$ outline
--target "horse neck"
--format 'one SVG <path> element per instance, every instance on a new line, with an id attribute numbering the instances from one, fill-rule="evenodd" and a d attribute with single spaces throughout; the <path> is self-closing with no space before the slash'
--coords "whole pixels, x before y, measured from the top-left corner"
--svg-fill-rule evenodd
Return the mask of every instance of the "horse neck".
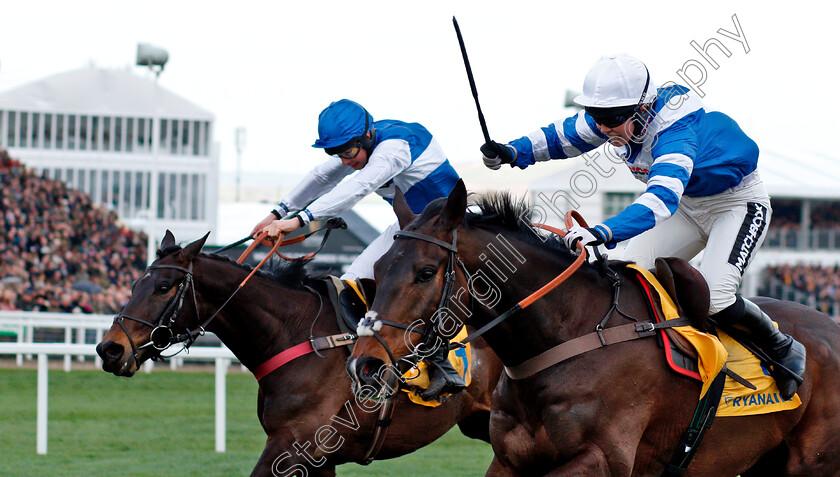
<path id="1" fill-rule="evenodd" d="M 312 331 L 317 336 L 324 335 L 323 329 L 335 323 L 334 315 L 325 297 L 321 298 L 303 287 L 294 287 L 281 284 L 273 279 L 255 274 L 245 285 L 239 288 L 239 284 L 246 278 L 249 271 L 228 262 L 205 257 L 195 260 L 195 285 L 199 300 L 200 319 L 205 320 L 219 311 L 207 327 L 208 331 L 214 332 L 247 368 L 253 369 L 276 354 L 309 339 L 313 319 L 316 325 Z M 224 302 L 234 293 L 228 304 Z M 211 279 L 202 280 L 202 277 L 215 277 Z"/>
<path id="2" fill-rule="evenodd" d="M 465 247 L 459 246 L 462 260 L 472 275 L 473 286 L 469 288 L 475 301 L 474 312 L 467 323 L 477 327 L 482 326 L 517 304 L 553 279 L 572 264 L 573 260 L 570 255 L 544 247 L 538 246 L 515 235 L 482 230 L 461 237 L 469 236 Z M 524 309 L 520 310 L 484 334 L 486 340 L 506 365 L 517 364 L 548 348 L 591 331 L 599 320 L 593 315 L 604 316 L 612 299 L 610 287 L 595 277 L 593 271 L 584 269 L 585 265 L 553 290 Z M 498 300 L 479 298 L 484 290 L 486 295 L 497 296 Z"/>

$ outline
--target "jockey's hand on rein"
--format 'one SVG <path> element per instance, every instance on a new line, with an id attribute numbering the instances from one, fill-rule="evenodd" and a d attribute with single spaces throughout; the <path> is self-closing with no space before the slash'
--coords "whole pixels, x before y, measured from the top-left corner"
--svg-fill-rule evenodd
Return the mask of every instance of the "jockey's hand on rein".
<path id="1" fill-rule="evenodd" d="M 490 140 L 479 148 L 482 153 L 485 166 L 493 170 L 498 170 L 501 166 L 501 164 L 506 164 L 512 162 L 514 158 L 514 154 L 511 147 Z"/>
<path id="2" fill-rule="evenodd" d="M 603 244 L 605 240 L 601 232 L 594 228 L 586 228 L 576 224 L 575 226 L 571 227 L 563 238 L 563 241 L 570 250 L 575 251 L 576 249 L 576 242 L 582 241 L 584 245 L 590 245 L 595 246 Z"/>

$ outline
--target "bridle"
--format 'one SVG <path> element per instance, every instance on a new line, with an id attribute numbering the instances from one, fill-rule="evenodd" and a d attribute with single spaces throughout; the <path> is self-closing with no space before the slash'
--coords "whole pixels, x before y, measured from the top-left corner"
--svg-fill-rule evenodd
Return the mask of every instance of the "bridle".
<path id="1" fill-rule="evenodd" d="M 186 328 L 184 333 L 176 334 L 171 330 L 184 304 L 184 299 L 188 292 L 191 292 L 195 312 L 198 317 L 199 313 L 192 268 L 194 263 L 190 262 L 189 267 L 185 268 L 177 265 L 163 264 L 152 264 L 146 270 L 163 269 L 171 269 L 183 272 L 185 276 L 179 284 L 175 295 L 169 302 L 158 318 L 152 322 L 126 314 L 121 312 L 115 316 L 114 323 L 118 324 L 128 339 L 133 351 L 133 358 L 137 361 L 139 352 L 145 348 L 152 347 L 159 351 L 163 351 L 178 343 L 185 343 L 183 351 L 187 349 L 195 342 L 197 338 L 205 333 L 206 325 L 217 315 L 221 308 L 207 320 L 193 330 Z M 136 346 L 131 335 L 123 323 L 124 318 L 145 325 L 151 329 L 148 342 L 140 346 Z M 158 354 L 150 358 L 154 360 L 170 357 L 174 355 L 164 357 Z"/>
<path id="2" fill-rule="evenodd" d="M 397 231 L 393 239 L 415 239 L 425 241 L 441 247 L 448 251 L 448 258 L 446 271 L 444 275 L 444 283 L 439 301 L 436 309 L 432 316 L 445 307 L 453 295 L 456 278 L 456 263 L 469 282 L 471 276 L 463 263 L 458 256 L 457 243 L 457 227 L 453 232 L 453 238 L 451 243 L 446 242 L 430 236 L 410 231 Z M 389 320 L 378 319 L 375 312 L 368 312 L 359 323 L 359 329 L 367 328 L 386 351 L 392 364 L 396 365 L 397 361 L 389 347 L 377 330 L 383 325 L 389 326 L 405 330 L 410 333 L 422 334 L 422 345 L 424 350 L 431 350 L 433 342 L 440 338 L 437 322 L 433 322 L 420 329 L 413 325 L 407 325 Z M 422 358 L 415 347 L 414 352 L 400 359 L 414 365 Z"/>

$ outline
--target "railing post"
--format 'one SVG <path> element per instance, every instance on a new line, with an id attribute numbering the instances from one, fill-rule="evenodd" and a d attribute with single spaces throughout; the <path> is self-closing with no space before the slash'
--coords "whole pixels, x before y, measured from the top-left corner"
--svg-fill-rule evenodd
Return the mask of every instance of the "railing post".
<path id="1" fill-rule="evenodd" d="M 48 354 L 40 353 L 37 358 L 38 366 L 37 391 L 37 414 L 36 437 L 36 450 L 37 454 L 43 455 L 47 454 L 47 426 L 48 404 Z"/>
<path id="2" fill-rule="evenodd" d="M 65 353 L 64 358 L 64 372 L 71 372 L 71 355 Z M 65 327 L 65 344 L 72 344 L 72 328 L 68 326 L 69 327 Z"/>
<path id="3" fill-rule="evenodd" d="M 226 375 L 230 360 L 226 358 L 215 358 L 215 448 L 216 452 L 226 452 Z"/>
<path id="4" fill-rule="evenodd" d="M 17 343 L 20 344 L 24 343 L 25 337 L 25 326 L 21 325 L 19 331 L 17 338 Z M 23 354 L 19 352 L 16 356 L 16 365 L 20 368 L 23 364 Z"/>

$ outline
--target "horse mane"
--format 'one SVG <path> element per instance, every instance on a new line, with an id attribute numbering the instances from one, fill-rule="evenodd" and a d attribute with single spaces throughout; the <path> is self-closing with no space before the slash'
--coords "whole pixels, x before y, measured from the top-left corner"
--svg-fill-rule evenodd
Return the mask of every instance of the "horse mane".
<path id="1" fill-rule="evenodd" d="M 503 192 L 496 192 L 480 197 L 475 204 L 479 209 L 481 213 L 472 213 L 467 215 L 466 220 L 468 224 L 482 228 L 499 228 L 512 232 L 525 241 L 538 246 L 563 253 L 573 255 L 561 240 L 556 240 L 552 238 L 543 241 L 539 236 L 545 236 L 545 232 L 533 226 L 529 220 L 533 214 L 533 206 L 528 203 L 525 198 L 516 198 L 508 192 Z"/>
<path id="2" fill-rule="evenodd" d="M 571 262 L 578 256 L 566 247 L 563 241 L 547 232 L 533 226 L 529 220 L 533 214 L 534 207 L 528 203 L 526 199 L 514 197 L 509 191 L 496 191 L 479 197 L 469 205 L 464 221 L 467 225 L 486 230 L 495 231 L 503 231 L 511 234 L 519 239 L 536 247 L 560 254 Z M 417 219 L 415 223 L 422 223 L 440 214 L 447 198 L 440 198 L 430 203 Z M 617 270 L 624 268 L 625 261 L 610 260 L 608 265 Z M 596 268 L 587 261 L 583 265 L 582 270 L 591 270 L 595 272 Z M 476 207 L 478 211 L 472 210 Z"/>
<path id="3" fill-rule="evenodd" d="M 263 268 L 257 270 L 256 275 L 271 279 L 280 285 L 292 288 L 299 288 L 302 286 L 314 286 L 323 277 L 320 275 L 310 275 L 305 267 L 312 259 L 287 261 L 270 259 Z M 199 256 L 205 258 L 226 263 L 241 269 L 250 273 L 254 269 L 251 266 L 240 263 L 228 256 L 200 253 Z M 175 253 L 184 249 L 179 245 L 175 245 L 157 251 L 157 257 L 162 258 Z"/>

